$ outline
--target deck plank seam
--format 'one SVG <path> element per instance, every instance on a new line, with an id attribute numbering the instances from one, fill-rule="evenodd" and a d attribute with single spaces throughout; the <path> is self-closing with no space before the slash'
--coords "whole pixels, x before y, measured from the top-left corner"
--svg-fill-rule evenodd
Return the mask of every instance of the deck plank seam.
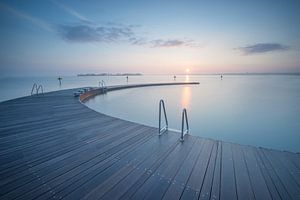
<path id="1" fill-rule="evenodd" d="M 290 199 L 292 199 L 292 195 L 290 193 L 287 189 L 285 185 L 282 181 L 277 172 L 274 168 L 273 164 L 272 163 L 269 159 L 265 154 L 264 152 L 260 150 L 260 153 L 266 158 L 261 160 L 265 161 L 263 162 L 268 162 L 272 169 L 272 170 L 276 176 L 277 178 L 280 182 L 280 183 L 284 189 L 287 194 L 289 195 Z"/>
<path id="2" fill-rule="evenodd" d="M 268 176 L 271 181 L 273 185 L 276 190 L 277 193 L 281 199 L 283 199 L 273 179 L 269 173 L 269 170 L 268 172 L 266 165 L 265 167 L 265 163 L 262 160 L 261 156 L 259 155 L 258 151 L 261 151 L 258 149 L 253 150 L 255 151 L 254 154 L 255 152 L 255 157 L 257 161 L 259 164 L 259 160 L 260 160 L 260 164 L 261 162 L 263 166 L 260 166 L 262 165 L 258 164 L 262 175 L 263 176 L 266 183 L 266 185 L 269 191 L 270 196 L 271 194 L 272 199 L 274 199 L 273 196 L 272 192 L 270 190 L 270 186 L 271 185 L 267 184 L 266 180 L 266 176 Z M 263 173 L 262 168 L 263 167 L 264 167 L 267 173 L 268 174 Z"/>
<path id="3" fill-rule="evenodd" d="M 187 190 L 191 189 L 189 185 L 188 184 L 189 181 L 198 161 L 200 158 L 200 156 L 204 148 L 204 145 L 209 141 L 202 141 L 201 144 L 201 146 L 202 144 L 201 149 L 196 159 L 196 160 L 193 165 L 192 169 L 186 181 L 186 183 L 184 183 L 183 188 L 183 189 L 179 198 L 180 199 L 181 199 L 183 195 L 185 190 L 187 189 Z"/>
<path id="4" fill-rule="evenodd" d="M 139 188 L 133 189 L 136 184 L 139 184 L 139 180 L 144 176 L 146 176 L 147 177 L 143 180 L 142 181 L 141 179 L 142 183 L 140 183 L 139 187 L 142 187 L 146 182 L 159 167 L 162 163 L 161 160 L 167 159 L 166 158 L 176 147 L 176 146 L 180 144 L 177 142 L 175 142 L 180 140 L 179 139 L 175 141 L 173 145 L 170 146 L 169 149 L 156 159 L 156 161 L 150 166 L 144 170 L 144 172 L 138 180 L 129 188 L 128 189 L 120 198 L 121 199 L 123 199 L 126 194 L 127 196 L 127 192 L 130 192 L 128 191 L 133 190 L 128 198 L 130 198 L 137 192 Z"/>
<path id="5" fill-rule="evenodd" d="M 210 152 L 210 153 L 208 161 L 206 167 L 205 171 L 201 185 L 201 187 L 200 187 L 198 192 L 199 192 L 197 199 L 198 199 L 202 198 L 200 196 L 204 182 L 205 178 L 207 174 L 207 171 L 209 164 L 210 163 L 212 154 L 214 147 L 216 144 L 214 141 Z"/>
<path id="6" fill-rule="evenodd" d="M 217 165 L 216 166 L 217 161 L 216 163 L 218 156 L 218 152 L 220 147 L 218 146 L 220 146 L 218 141 L 216 141 L 217 148 L 216 146 L 217 150 L 216 148 L 216 154 L 214 162 L 215 163 L 214 165 L 214 169 L 213 171 L 211 184 L 210 191 L 208 199 L 212 199 L 211 194 L 212 196 L 212 191 L 214 183 L 214 178 Z"/>
<path id="7" fill-rule="evenodd" d="M 141 145 L 145 143 L 151 139 L 155 135 L 149 135 L 151 134 L 147 135 L 146 136 L 146 137 L 141 139 L 141 142 L 140 140 L 133 144 L 128 145 L 126 148 L 122 149 L 119 151 L 117 151 L 112 154 L 106 155 L 106 157 L 102 160 L 100 160 L 94 164 L 87 168 L 85 169 L 87 170 L 93 167 L 102 162 L 106 162 L 104 161 L 114 158 L 115 162 L 119 161 L 121 159 L 120 154 L 123 155 L 126 153 L 129 153 L 133 151 Z M 67 173 L 79 167 L 80 166 L 77 166 L 62 174 L 57 177 L 62 176 Z M 65 183 L 63 182 L 59 184 L 61 185 Z M 50 180 L 50 181 L 55 179 L 56 177 Z M 54 190 L 56 188 L 55 186 Z M 78 174 L 80 173 L 79 171 Z M 66 179 L 65 181 L 67 181 Z"/>
<path id="8" fill-rule="evenodd" d="M 233 168 L 234 179 L 235 193 L 237 199 L 239 199 L 238 193 L 237 189 L 238 191 L 237 183 L 235 164 L 233 156 L 233 148 L 232 150 L 233 146 L 234 145 L 230 144 L 231 157 Z"/>
<path id="9" fill-rule="evenodd" d="M 180 165 L 172 177 L 172 179 L 171 177 L 168 181 L 167 179 L 168 184 L 167 188 L 165 190 L 162 195 L 161 199 L 163 199 L 171 184 L 174 184 L 174 181 L 176 176 L 181 169 L 182 165 L 183 167 L 184 162 L 187 158 L 188 156 L 191 152 L 194 145 L 196 145 L 197 141 L 196 143 L 196 140 L 194 140 L 193 143 L 192 143 L 188 153 L 187 154 L 184 158 L 182 162 L 181 161 Z M 179 181 L 180 186 L 181 184 L 185 184 L 184 183 L 180 183 Z M 176 180 L 175 183 L 177 183 Z"/>

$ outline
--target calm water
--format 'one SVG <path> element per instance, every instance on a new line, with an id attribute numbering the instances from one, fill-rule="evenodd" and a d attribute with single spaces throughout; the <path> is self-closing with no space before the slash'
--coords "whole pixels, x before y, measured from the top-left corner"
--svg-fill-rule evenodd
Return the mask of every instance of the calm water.
<path id="1" fill-rule="evenodd" d="M 45 92 L 54 91 L 64 89 L 76 88 L 81 87 L 87 87 L 91 86 L 95 87 L 99 86 L 99 81 L 104 80 L 107 85 L 126 84 L 143 83 L 161 81 L 159 82 L 173 81 L 172 76 L 143 76 L 129 77 L 129 82 L 127 83 L 126 78 L 121 76 L 109 76 L 87 77 L 68 76 L 63 78 L 61 86 L 57 79 L 59 77 L 0 77 L 0 90 L 1 88 L 0 102 L 3 101 L 19 97 L 26 96 L 30 95 L 32 87 L 34 83 L 42 84 Z"/>
<path id="2" fill-rule="evenodd" d="M 191 134 L 204 137 L 239 143 L 278 149 L 300 152 L 300 76 L 274 75 L 260 75 L 239 76 L 233 75 L 231 76 L 225 76 L 223 80 L 220 80 L 219 76 L 191 76 L 188 80 L 198 81 L 202 84 L 193 86 L 167 86 L 159 87 L 139 88 L 110 92 L 106 95 L 98 96 L 86 103 L 86 105 L 95 110 L 124 119 L 158 127 L 158 103 L 160 99 L 165 99 L 170 128 L 181 129 L 181 116 L 182 108 L 187 108 Z M 184 76 L 179 79 L 185 79 Z"/>
<path id="3" fill-rule="evenodd" d="M 178 76 L 176 81 L 199 81 L 201 85 L 187 86 L 171 86 L 139 88 L 110 92 L 105 95 L 95 97 L 85 104 L 91 108 L 109 115 L 157 127 L 158 121 L 158 103 L 160 99 L 165 99 L 170 128 L 180 129 L 182 108 L 187 108 L 190 126 L 191 134 L 204 137 L 239 143 L 300 152 L 300 103 L 300 76 L 276 75 L 227 75 L 221 81 L 219 76 L 200 75 L 202 76 Z M 18 97 L 29 95 L 33 83 L 43 84 L 46 92 L 63 89 L 88 86 L 97 86 L 100 80 L 105 80 L 108 85 L 127 84 L 125 77 L 63 77 L 63 82 L 60 86 L 56 77 L 0 78 L 0 85 L 2 93 L 0 101 L 6 100 Z M 172 76 L 139 76 L 137 77 L 129 77 L 129 84 L 156 82 L 168 82 L 173 81 Z"/>

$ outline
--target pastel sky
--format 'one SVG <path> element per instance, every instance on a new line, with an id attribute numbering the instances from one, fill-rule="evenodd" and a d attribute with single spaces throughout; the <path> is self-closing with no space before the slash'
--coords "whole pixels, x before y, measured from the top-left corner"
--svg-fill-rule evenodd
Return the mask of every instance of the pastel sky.
<path id="1" fill-rule="evenodd" d="M 62 75 L 82 73 L 114 72 L 138 72 L 148 74 L 183 74 L 188 67 L 191 73 L 239 73 L 268 72 L 275 73 L 286 72 L 291 73 L 300 72 L 300 0 L 254 0 L 248 1 L 236 0 L 183 0 L 179 1 L 155 0 L 148 1 L 138 0 L 122 0 L 118 1 L 110 0 L 25 0 L 0 1 L 0 71 L 1 75 Z"/>

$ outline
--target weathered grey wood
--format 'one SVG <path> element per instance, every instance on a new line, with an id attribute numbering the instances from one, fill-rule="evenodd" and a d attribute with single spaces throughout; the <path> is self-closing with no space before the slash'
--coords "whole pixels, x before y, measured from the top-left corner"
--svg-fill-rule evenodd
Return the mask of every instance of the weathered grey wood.
<path id="1" fill-rule="evenodd" d="M 260 158 L 266 168 L 268 172 L 270 177 L 271 177 L 272 181 L 274 184 L 282 200 L 283 199 L 291 199 L 290 195 L 287 191 L 286 188 L 280 179 L 277 175 L 274 169 L 274 168 L 270 162 L 265 156 L 261 150 L 256 151 L 258 152 L 259 160 Z"/>
<path id="2" fill-rule="evenodd" d="M 217 156 L 218 150 L 219 145 L 217 141 L 213 143 L 214 144 L 210 158 L 208 168 L 207 166 L 207 171 L 203 182 L 201 190 L 199 195 L 199 199 L 203 200 L 210 199 L 212 188 L 213 180 L 215 172 L 215 168 Z"/>
<path id="3" fill-rule="evenodd" d="M 178 147 L 178 151 L 177 153 L 175 148 L 171 155 L 169 155 L 167 159 L 164 162 L 155 172 L 157 176 L 152 176 L 153 180 L 157 180 L 158 177 L 159 181 L 154 184 L 151 184 L 151 180 L 150 179 L 143 185 L 145 185 L 150 182 L 151 187 L 146 194 L 145 199 L 162 199 L 169 186 L 173 183 L 174 179 L 178 173 L 182 166 L 186 161 L 187 157 L 191 154 L 191 151 L 196 141 L 193 137 L 188 137 L 188 134 L 186 138 L 185 137 L 185 142 L 181 143 Z"/>
<path id="4" fill-rule="evenodd" d="M 223 142 L 221 148 L 222 148 L 222 152 L 221 156 L 222 156 L 221 176 L 220 195 L 220 199 L 224 200 L 229 199 L 233 199 L 231 200 L 237 199 L 236 181 L 235 174 L 234 163 L 232 155 L 231 144 L 229 143 Z"/>
<path id="5" fill-rule="evenodd" d="M 251 184 L 254 194 L 256 199 L 271 199 L 271 196 L 265 181 L 264 176 L 263 176 L 256 158 L 252 147 L 246 146 L 239 146 L 241 147 L 243 151 L 244 157 L 247 167 L 247 171 L 248 171 Z"/>
<path id="6" fill-rule="evenodd" d="M 263 149 L 262 150 L 266 157 L 272 164 L 275 172 L 285 186 L 286 190 L 287 190 L 291 197 L 291 199 L 300 199 L 300 188 L 299 186 L 293 177 L 289 172 L 283 165 L 280 161 L 278 157 L 271 154 L 271 151 L 270 151 Z"/>
<path id="7" fill-rule="evenodd" d="M 92 148 L 88 146 L 82 146 L 75 151 L 69 152 L 60 156 L 56 157 L 55 160 L 48 160 L 48 161 L 43 163 L 43 164 L 36 167 L 31 167 L 32 171 L 38 174 L 45 174 L 45 177 L 49 177 L 47 176 L 53 177 L 61 175 L 61 173 L 63 173 L 68 170 L 74 167 L 74 162 L 75 164 L 79 163 L 84 163 L 89 158 L 98 155 L 94 155 L 93 148 L 95 147 Z M 34 180 L 34 178 L 30 176 L 24 176 L 24 175 L 20 179 L 18 175 L 14 180 L 18 179 L 18 183 L 22 183 L 24 186 L 28 188 L 30 182 Z M 3 192 L 7 192 L 7 188 L 11 189 L 15 187 L 21 186 L 12 181 L 11 180 L 10 184 L 6 184 L 2 189 L 1 193 Z M 111 142 L 109 140 L 103 141 L 99 140 L 95 145 L 104 145 L 109 144 L 108 147 L 111 147 L 114 143 L 113 139 L 112 137 Z M 134 135 L 132 134 L 128 134 L 124 137 L 123 138 L 116 141 L 117 145 L 118 145 L 123 141 L 128 138 L 134 136 L 139 133 L 134 131 Z M 57 170 L 55 171 L 55 175 L 51 173 L 50 174 L 51 170 Z M 100 154 L 103 153 L 104 150 L 101 151 L 100 150 L 96 153 Z M 82 154 L 82 157 L 80 161 L 78 159 Z M 131 130 L 129 129 L 125 129 L 124 132 Z M 35 186 L 31 186 L 32 189 Z M 66 167 L 66 163 L 68 164 Z M 47 180 L 47 178 L 43 179 Z"/>
<path id="8" fill-rule="evenodd" d="M 210 199 L 215 200 L 220 199 L 220 195 L 221 177 L 221 171 L 222 161 L 221 157 L 222 153 L 222 149 L 221 146 L 222 144 L 219 140 L 218 142 L 218 146 L 216 159 L 214 169 L 213 178 L 210 195 Z"/>
<path id="9" fill-rule="evenodd" d="M 200 155 L 198 156 L 200 157 L 197 161 L 190 176 L 186 186 L 181 197 L 181 199 L 198 199 L 202 186 L 207 169 L 209 161 L 211 155 L 214 142 L 209 140 L 207 140 L 204 145 Z"/>
<path id="10" fill-rule="evenodd" d="M 180 171 L 179 171 L 174 179 L 174 180 L 168 189 L 163 198 L 164 199 L 180 199 L 181 196 L 185 188 L 190 176 L 192 171 L 195 166 L 196 162 L 200 159 L 200 154 L 203 148 L 203 146 L 204 140 L 197 138 L 197 139 L 191 152 L 181 167 Z"/>
<path id="11" fill-rule="evenodd" d="M 254 194 L 250 180 L 249 174 L 249 170 L 245 160 L 243 152 L 240 146 L 232 144 L 231 147 L 232 147 L 234 166 L 235 172 L 236 186 L 237 191 L 237 195 L 239 199 L 255 199 Z"/>
<path id="12" fill-rule="evenodd" d="M 272 199 L 277 200 L 282 199 L 278 191 L 274 182 L 271 177 L 268 169 L 267 168 L 267 167 L 262 161 L 258 153 L 258 149 L 255 149 L 253 150 L 259 167 L 261 171 L 263 177 L 265 181 L 269 191 L 272 198 Z"/>
<path id="13" fill-rule="evenodd" d="M 39 171 L 35 171 L 36 174 L 47 174 L 43 177 L 43 181 L 47 183 L 49 186 L 49 182 L 55 178 L 56 178 L 63 175 L 72 170 L 79 167 L 80 165 L 80 170 L 85 170 L 84 166 L 86 163 L 93 162 L 98 162 L 100 158 L 101 159 L 105 158 L 105 154 L 109 154 L 117 148 L 118 149 L 122 147 L 125 148 L 129 145 L 138 141 L 142 140 L 144 137 L 135 138 L 138 140 L 131 140 L 121 145 L 116 145 L 106 149 L 106 151 L 104 150 L 100 153 L 99 151 L 99 155 L 88 155 L 92 157 L 81 159 L 80 161 L 76 160 L 71 161 L 63 160 L 65 161 L 63 164 L 69 163 L 67 167 L 61 167 L 57 168 L 56 166 L 51 168 L 45 169 L 45 168 Z M 16 194 L 17 195 L 21 193 L 22 194 L 30 192 L 33 197 L 32 191 L 31 193 L 31 188 L 35 188 L 41 186 L 40 182 L 34 181 L 29 182 L 29 183 L 18 188 L 18 192 L 12 193 L 9 194 L 10 198 L 14 198 Z M 149 136 L 149 134 L 145 134 L 142 136 Z"/>
<path id="14" fill-rule="evenodd" d="M 75 185 L 84 180 L 89 180 L 89 177 L 93 177 L 91 175 L 93 171 L 97 172 L 99 168 L 105 164 L 109 163 L 109 162 L 113 164 L 122 158 L 122 157 L 131 152 L 137 148 L 141 148 L 140 146 L 148 143 L 152 143 L 153 137 L 155 135 L 150 135 L 147 137 L 143 138 L 143 139 L 133 143 L 125 148 L 121 146 L 120 145 L 119 150 L 115 150 L 110 153 L 103 156 L 103 158 L 99 159 L 98 158 L 88 162 L 85 164 L 81 165 L 78 167 L 71 170 L 63 175 L 56 178 L 47 183 L 49 184 L 51 188 L 55 188 L 55 189 L 59 194 L 59 192 L 64 190 L 70 186 Z M 44 197 L 48 193 L 44 193 L 43 195 L 38 198 L 40 199 L 44 199 Z M 36 193 L 41 192 L 42 192 L 42 188 L 38 190 L 40 191 L 35 191 Z"/>
<path id="15" fill-rule="evenodd" d="M 88 184 L 85 184 L 83 187 L 79 188 L 71 193 L 71 194 L 67 196 L 67 199 L 72 199 L 77 196 L 81 196 L 85 195 L 84 188 L 88 187 L 89 189 L 97 188 L 98 182 L 102 182 L 106 180 L 110 181 L 112 178 L 113 182 L 114 180 L 118 181 L 118 177 L 114 176 L 110 177 L 115 174 L 120 174 L 120 170 L 125 173 L 125 175 L 130 171 L 126 171 L 132 169 L 132 166 L 138 165 L 138 163 L 145 161 L 150 156 L 155 158 L 159 157 L 159 158 L 171 149 L 171 151 L 174 147 L 172 145 L 168 144 L 166 146 L 162 144 L 160 144 L 158 150 L 155 149 L 157 148 L 149 147 L 153 150 L 151 151 L 144 151 L 147 149 L 139 149 L 123 158 L 118 162 L 110 167 L 103 173 L 98 174 L 92 179 L 88 181 Z M 156 153 L 150 154 L 152 153 L 154 149 Z M 90 197 L 88 195 L 86 198 Z M 111 177 L 111 179 L 108 178 Z M 109 187 L 109 185 L 106 186 Z M 173 143 L 174 145 L 174 140 Z"/>
<path id="16" fill-rule="evenodd" d="M 171 131 L 159 137 L 157 133 L 157 129 L 108 116 L 96 112 L 88 108 L 73 97 L 74 90 L 64 90 L 44 94 L 39 96 L 29 96 L 7 101 L 0 103 L 0 199 L 7 199 L 131 199 L 265 199 L 300 199 L 300 158 L 299 154 L 239 145 L 196 137 L 188 135 L 184 143 L 179 143 L 179 134 Z M 108 87 L 109 91 L 137 87 L 142 87 L 174 84 L 149 84 Z M 89 98 L 97 93 L 86 94 L 84 98 Z"/>
<path id="17" fill-rule="evenodd" d="M 166 155 L 166 152 L 169 152 L 169 148 L 164 152 L 162 148 L 165 146 L 169 146 L 171 150 L 173 147 L 174 149 L 174 145 L 176 145 L 176 141 L 178 141 L 178 137 L 171 136 L 173 135 L 171 134 L 166 134 L 168 135 L 163 135 L 160 140 L 155 142 L 154 144 L 150 144 L 152 148 L 156 149 L 157 153 L 153 153 L 143 162 L 140 165 L 136 166 L 134 170 L 119 182 L 115 186 L 105 193 L 103 197 L 99 196 L 100 197 L 106 199 L 106 198 L 113 199 L 118 199 L 130 188 L 145 174 L 152 174 L 155 172 L 148 168 L 150 168 L 156 164 L 159 160 L 162 157 Z M 155 143 L 158 143 L 158 147 L 155 146 Z"/>

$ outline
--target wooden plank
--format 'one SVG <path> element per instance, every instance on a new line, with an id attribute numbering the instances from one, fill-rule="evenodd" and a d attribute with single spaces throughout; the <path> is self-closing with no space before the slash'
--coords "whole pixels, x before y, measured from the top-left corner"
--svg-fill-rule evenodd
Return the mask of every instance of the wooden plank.
<path id="1" fill-rule="evenodd" d="M 66 171 L 74 167 L 73 163 L 78 164 L 82 163 L 94 156 L 98 156 L 100 154 L 104 153 L 106 149 L 113 147 L 113 145 L 120 145 L 121 142 L 129 139 L 135 136 L 140 133 L 144 132 L 144 127 L 138 126 L 135 128 L 139 128 L 140 132 L 134 132 L 130 133 L 130 129 L 121 129 L 125 132 L 129 131 L 129 133 L 123 137 L 118 140 L 113 142 L 113 138 L 112 137 L 111 142 L 107 141 L 99 141 L 99 144 L 103 145 L 106 144 L 105 148 L 96 148 L 100 150 L 95 153 L 94 148 L 90 148 L 85 146 L 78 148 L 77 150 L 70 153 L 64 154 L 55 158 L 54 164 L 52 159 L 35 168 L 31 167 L 31 173 L 40 174 L 44 174 L 48 176 L 53 176 L 55 177 L 60 175 Z M 8 193 L 7 195 L 11 197 L 14 195 L 18 194 L 20 190 L 24 190 L 36 187 L 36 186 L 30 184 L 35 178 L 35 176 L 28 175 L 30 176 L 23 176 L 23 178 L 17 178 L 17 182 L 13 181 L 8 183 L 3 186 L 1 191 L 1 195 Z M 71 161 L 66 160 L 69 155 L 75 155 Z M 50 170 L 56 170 L 56 175 L 53 175 Z M 59 166 L 57 165 L 57 161 L 61 161 Z M 15 191 L 14 192 L 15 187 L 20 189 Z M 78 158 L 82 155 L 81 160 L 78 160 Z M 56 163 L 56 167 L 51 166 Z M 94 145 L 98 145 L 97 143 Z M 68 163 L 68 165 L 65 164 Z"/>
<path id="2" fill-rule="evenodd" d="M 177 140 L 170 140 L 170 143 L 162 144 L 158 146 L 153 148 L 152 144 L 151 146 L 150 144 L 150 150 L 146 151 L 143 149 L 139 149 L 135 151 L 123 158 L 118 162 L 105 170 L 103 173 L 99 172 L 96 173 L 98 174 L 91 176 L 94 178 L 89 179 L 89 180 L 79 187 L 75 188 L 72 190 L 63 191 L 67 196 L 62 195 L 67 199 L 72 199 L 76 197 L 82 197 L 95 188 L 104 181 L 106 180 L 114 174 L 116 173 L 119 174 L 118 172 L 125 166 L 132 161 L 138 156 L 140 156 L 143 160 L 148 158 L 149 161 L 152 156 L 153 156 L 153 158 L 159 159 L 166 154 L 170 152 L 174 147 L 175 141 Z M 156 151 L 156 153 L 152 155 L 150 154 L 154 151 L 152 150 Z M 140 160 L 136 160 L 137 163 Z"/>
<path id="3" fill-rule="evenodd" d="M 61 152 L 63 150 L 67 148 L 75 148 L 78 146 L 86 145 L 92 141 L 98 139 L 104 138 L 111 134 L 108 132 L 106 133 L 105 131 L 115 128 L 119 127 L 123 124 L 117 122 L 116 123 L 105 125 L 99 132 L 97 127 L 96 129 L 92 127 L 84 132 L 86 134 L 82 134 L 82 136 L 76 136 L 76 140 L 71 137 L 65 138 L 69 140 L 69 142 L 62 141 L 58 142 L 54 146 L 50 143 L 48 148 L 48 144 L 45 146 L 41 146 L 41 148 L 37 150 L 30 151 L 26 151 L 19 154 L 21 157 L 16 159 L 12 162 L 10 162 L 1 166 L 1 171 L 7 175 L 8 175 L 8 171 L 13 171 L 15 172 L 22 171 L 21 167 L 24 163 L 34 166 L 38 163 L 44 162 L 42 160 L 49 159 L 52 155 L 52 157 L 58 155 L 57 152 Z M 80 130 L 73 131 L 74 135 L 76 135 L 76 132 L 82 132 L 84 131 Z M 52 149 L 51 147 L 56 147 Z"/>
<path id="4" fill-rule="evenodd" d="M 214 144 L 209 162 L 206 174 L 205 175 L 201 190 L 199 195 L 199 199 L 202 200 L 209 200 L 211 196 L 211 193 L 213 184 L 214 174 L 218 172 L 215 172 L 216 166 L 217 155 L 219 146 L 219 143 L 216 141 L 214 141 Z"/>
<path id="5" fill-rule="evenodd" d="M 284 185 L 292 200 L 293 199 L 300 199 L 300 187 L 297 183 L 293 177 L 289 172 L 282 164 L 277 156 L 276 157 L 270 153 L 270 151 L 265 149 L 261 149 L 265 156 L 270 162 L 273 167 L 276 174 Z"/>
<path id="6" fill-rule="evenodd" d="M 269 171 L 265 165 L 262 161 L 258 153 L 259 150 L 256 148 L 253 150 L 256 158 L 256 160 L 264 178 L 269 191 L 271 196 L 273 200 L 278 200 L 282 199 L 271 176 L 270 175 Z"/>
<path id="7" fill-rule="evenodd" d="M 290 161 L 292 161 L 295 166 L 299 169 L 300 169 L 300 158 L 299 153 L 284 152 L 286 158 L 290 159 Z"/>
<path id="8" fill-rule="evenodd" d="M 182 166 L 187 160 L 186 161 L 187 158 L 191 153 L 193 146 L 195 145 L 196 139 L 192 137 L 188 137 L 190 136 L 186 134 L 185 141 L 178 146 L 178 151 L 180 151 L 176 153 L 176 149 L 167 157 L 161 165 L 156 171 L 154 175 L 147 180 L 147 182 L 142 186 L 147 188 L 146 184 L 148 184 L 152 185 L 151 186 L 149 191 L 145 193 L 146 195 L 144 199 L 162 199 L 165 193 L 169 187 L 173 182 L 175 178 Z M 154 182 L 158 177 L 159 181 L 155 183 L 151 183 L 151 178 Z M 134 195 L 137 195 L 139 191 L 137 191 L 138 192 Z M 140 191 L 142 191 L 142 187 L 141 189 Z M 171 156 L 174 155 L 174 157 Z"/>
<path id="9" fill-rule="evenodd" d="M 231 144 L 224 142 L 222 142 L 222 147 L 221 145 L 222 151 L 222 157 L 221 176 L 220 195 L 220 199 L 224 199 L 225 200 L 230 199 L 232 200 L 237 199 L 235 174 L 233 158 L 232 157 Z"/>
<path id="10" fill-rule="evenodd" d="M 220 199 L 220 195 L 221 179 L 221 175 L 222 157 L 222 150 L 221 146 L 222 144 L 219 140 L 218 143 L 217 155 L 214 168 L 214 172 L 212 185 L 210 195 L 210 199 L 215 200 Z"/>
<path id="11" fill-rule="evenodd" d="M 114 199 L 118 199 L 128 191 L 134 184 L 138 182 L 138 181 L 144 174 L 148 174 L 149 172 L 149 168 L 157 163 L 157 161 L 161 158 L 160 154 L 157 154 L 162 151 L 158 149 L 157 153 L 153 153 L 143 162 L 139 164 L 141 165 L 136 166 L 130 173 L 115 185 L 110 187 L 108 191 L 104 193 L 104 195 L 103 196 L 99 195 L 100 198 L 106 199 L 108 198 L 112 200 Z M 169 143 L 173 146 L 178 139 L 177 137 L 168 138 L 164 137 L 165 135 L 162 136 L 159 141 L 160 144 Z M 155 147 L 155 144 L 151 144 L 152 148 Z M 173 140 L 172 144 L 170 142 Z M 170 134 L 166 135 L 169 136 Z M 164 155 L 163 153 L 162 156 Z"/>
<path id="12" fill-rule="evenodd" d="M 277 175 L 272 165 L 265 155 L 263 154 L 263 150 L 262 152 L 260 148 L 258 151 L 257 149 L 257 153 L 259 157 L 259 158 L 266 168 L 268 172 L 270 177 L 271 177 L 272 181 L 274 184 L 282 200 L 283 199 L 291 199 L 290 195 L 287 191 L 285 187 Z"/>
<path id="13" fill-rule="evenodd" d="M 170 133 L 168 137 L 176 137 L 175 141 L 171 147 L 166 151 L 162 154 L 158 156 L 151 158 L 151 160 L 155 160 L 153 161 L 155 162 L 150 165 L 145 164 L 145 165 L 140 168 L 140 169 L 144 169 L 143 173 L 139 177 L 137 180 L 133 181 L 135 183 L 131 184 L 131 185 L 121 197 L 121 199 L 128 199 L 132 198 L 140 187 L 142 187 L 145 182 L 152 176 L 154 176 L 155 171 L 158 169 L 163 162 L 174 149 L 179 145 L 178 138 L 179 135 L 177 133 L 175 136 L 171 134 Z"/>
<path id="14" fill-rule="evenodd" d="M 133 150 L 149 140 L 151 138 L 155 135 L 145 133 L 143 136 L 131 141 L 127 141 L 125 144 L 115 146 L 104 153 L 97 156 L 87 161 L 82 160 L 78 156 L 79 164 L 80 165 L 76 165 L 72 168 L 68 170 L 64 170 L 60 175 L 55 175 L 53 174 L 41 177 L 44 182 L 49 188 L 44 188 L 44 185 L 39 185 L 33 190 L 29 190 L 26 192 L 22 192 L 22 196 L 18 197 L 21 199 L 30 199 L 39 197 L 43 199 L 46 196 L 48 196 L 50 191 L 58 191 L 63 187 L 67 187 L 67 181 L 73 180 L 74 182 L 74 177 L 78 178 L 84 176 L 83 174 L 90 170 L 98 168 L 109 161 L 114 162 L 121 156 Z"/>
<path id="15" fill-rule="evenodd" d="M 2 180 L 4 180 L 4 177 L 8 177 L 14 174 L 21 172 L 29 167 L 33 167 L 42 163 L 48 160 L 54 159 L 60 155 L 64 154 L 68 152 L 71 152 L 76 149 L 81 148 L 88 145 L 89 144 L 91 145 L 98 140 L 111 138 L 111 137 L 115 136 L 109 131 L 113 131 L 112 127 L 107 127 L 102 131 L 107 131 L 107 134 L 98 134 L 94 135 L 97 137 L 90 138 L 86 138 L 86 139 L 79 142 L 74 140 L 71 144 L 67 143 L 66 144 L 61 146 L 55 144 L 53 148 L 49 148 L 49 151 L 42 151 L 42 154 L 38 154 L 38 156 L 34 155 L 36 154 L 31 155 L 32 153 L 25 157 L 27 159 L 23 160 L 22 165 L 20 164 L 14 165 L 9 167 L 8 170 L 2 170 L 1 173 Z M 121 127 L 117 126 L 113 128 L 117 130 Z M 122 129 L 128 127 L 128 123 L 127 125 L 122 127 Z M 122 131 L 119 134 L 125 133 Z M 17 163 L 12 163 L 15 164 Z"/>
<path id="16" fill-rule="evenodd" d="M 190 153 L 186 160 L 181 167 L 180 171 L 177 174 L 172 183 L 168 189 L 163 197 L 163 199 L 180 199 L 191 173 L 196 163 L 200 156 L 199 156 L 202 150 L 204 145 L 203 145 L 205 140 L 197 138 L 196 139 L 195 144 L 192 150 L 191 155 Z"/>
<path id="17" fill-rule="evenodd" d="M 172 132 L 159 138 L 156 137 L 157 129 L 125 121 L 98 113 L 81 104 L 78 99 L 72 97 L 73 90 L 68 90 L 48 93 L 42 96 L 26 97 L 0 103 L 0 199 L 49 199 L 56 198 L 77 199 L 81 198 L 100 199 L 127 199 L 131 198 L 162 199 L 261 199 L 299 199 L 300 187 L 300 158 L 299 154 L 257 148 L 203 139 L 191 136 L 181 146 L 178 140 L 178 134 Z M 122 89 L 152 85 L 142 84 L 111 87 L 110 90 Z"/>
<path id="18" fill-rule="evenodd" d="M 300 186 L 300 170 L 291 159 L 290 160 L 288 155 L 287 157 L 287 152 L 283 152 L 279 151 L 269 150 L 269 151 L 272 155 L 280 160 L 282 165 L 284 165 L 287 170 L 288 170 L 290 174 L 294 179 L 298 186 Z"/>
<path id="19" fill-rule="evenodd" d="M 209 161 L 212 151 L 214 142 L 210 140 L 207 140 L 204 145 L 203 150 L 202 150 L 190 176 L 185 188 L 181 197 L 181 199 L 198 199 L 201 189 L 207 169 Z"/>
<path id="20" fill-rule="evenodd" d="M 238 145 L 232 144 L 231 147 L 232 147 L 234 166 L 235 171 L 236 187 L 237 191 L 237 195 L 239 199 L 255 199 L 255 198 L 250 180 L 249 174 L 249 170 L 246 164 L 243 152 L 243 149 Z"/>

